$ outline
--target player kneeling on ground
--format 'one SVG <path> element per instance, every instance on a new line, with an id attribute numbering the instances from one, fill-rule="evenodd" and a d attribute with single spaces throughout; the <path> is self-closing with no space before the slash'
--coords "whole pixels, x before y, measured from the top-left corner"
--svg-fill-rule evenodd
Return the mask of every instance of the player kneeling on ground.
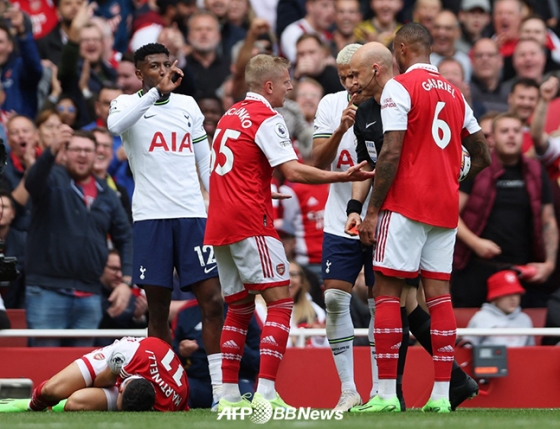
<path id="1" fill-rule="evenodd" d="M 33 392 L 31 399 L 9 400 L 0 405 L 0 412 L 43 411 L 51 407 L 53 411 L 177 411 L 188 410 L 187 404 L 189 389 L 183 366 L 169 345 L 160 339 L 151 337 L 143 339 L 125 337 L 106 347 L 92 351 L 72 363 L 50 379 L 40 384 Z"/>

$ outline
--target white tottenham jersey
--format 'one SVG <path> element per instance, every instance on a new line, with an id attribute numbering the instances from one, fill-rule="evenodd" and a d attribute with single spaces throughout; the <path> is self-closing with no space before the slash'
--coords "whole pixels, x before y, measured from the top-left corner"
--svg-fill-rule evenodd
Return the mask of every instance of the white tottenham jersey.
<path id="1" fill-rule="evenodd" d="M 195 161 L 195 145 L 206 145 L 209 153 L 209 146 L 203 125 L 204 117 L 198 106 L 192 97 L 172 93 L 167 101 L 157 102 L 158 96 L 157 89 L 153 88 L 145 94 L 121 95 L 112 101 L 108 122 L 109 131 L 121 135 L 135 183 L 135 188 L 132 200 L 132 211 L 134 221 L 153 219 L 206 218 L 206 212 Z"/>
<path id="2" fill-rule="evenodd" d="M 329 194 L 325 208 L 324 223 L 324 232 L 346 238 L 359 240 L 358 236 L 353 237 L 344 232 L 344 227 L 347 219 L 346 210 L 348 201 L 352 198 L 352 182 L 334 183 L 330 184 Z M 313 138 L 330 138 L 340 123 L 341 117 L 349 102 L 349 95 L 347 91 L 341 91 L 323 97 L 319 104 L 314 122 L 314 131 Z M 356 140 L 351 126 L 343 136 L 339 144 L 336 156 L 331 165 L 331 171 L 346 171 L 352 166 L 357 165 Z M 363 220 L 366 213 L 369 199 L 368 193 L 361 215 Z"/>

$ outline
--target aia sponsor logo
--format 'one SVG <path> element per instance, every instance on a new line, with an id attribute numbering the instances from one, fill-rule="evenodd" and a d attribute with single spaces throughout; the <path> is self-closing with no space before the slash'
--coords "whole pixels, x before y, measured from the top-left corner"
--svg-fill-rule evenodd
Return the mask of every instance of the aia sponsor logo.
<path id="1" fill-rule="evenodd" d="M 166 152 L 173 152 L 182 153 L 184 152 L 193 153 L 192 146 L 191 137 L 190 133 L 185 133 L 179 143 L 179 140 L 176 132 L 172 132 L 171 135 L 166 138 L 162 132 L 158 131 L 153 135 L 149 148 L 149 152 L 153 152 L 155 150 L 162 150 Z"/>

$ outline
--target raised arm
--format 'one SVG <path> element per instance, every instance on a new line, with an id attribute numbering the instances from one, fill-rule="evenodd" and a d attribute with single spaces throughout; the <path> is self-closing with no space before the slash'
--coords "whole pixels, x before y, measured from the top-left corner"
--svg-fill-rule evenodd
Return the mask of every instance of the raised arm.
<path id="1" fill-rule="evenodd" d="M 313 147 L 311 155 L 313 166 L 323 169 L 328 167 L 334 160 L 336 156 L 340 142 L 345 133 L 354 125 L 356 116 L 357 107 L 354 105 L 355 95 L 350 98 L 348 105 L 343 112 L 340 123 L 333 133 L 329 136 L 323 136 L 319 133 L 315 134 L 313 141 Z M 321 120 L 318 115 L 316 122 Z"/>
<path id="2" fill-rule="evenodd" d="M 543 155 L 548 150 L 549 146 L 548 136 L 545 132 L 545 125 L 548 112 L 549 104 L 557 95 L 559 83 L 556 77 L 552 76 L 540 85 L 540 98 L 534 112 L 530 128 L 531 136 L 537 155 Z"/>

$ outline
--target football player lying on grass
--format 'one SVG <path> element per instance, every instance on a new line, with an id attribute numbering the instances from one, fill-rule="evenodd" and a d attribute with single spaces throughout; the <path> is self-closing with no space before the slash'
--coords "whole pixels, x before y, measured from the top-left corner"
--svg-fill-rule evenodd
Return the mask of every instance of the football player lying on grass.
<path id="1" fill-rule="evenodd" d="M 95 350 L 79 358 L 50 379 L 42 383 L 33 391 L 31 399 L 4 400 L 0 405 L 0 412 L 44 411 L 50 408 L 54 411 L 179 411 L 188 410 L 188 382 L 181 362 L 169 345 L 160 339 L 151 337 L 143 339 L 125 337 L 104 348 Z"/>

